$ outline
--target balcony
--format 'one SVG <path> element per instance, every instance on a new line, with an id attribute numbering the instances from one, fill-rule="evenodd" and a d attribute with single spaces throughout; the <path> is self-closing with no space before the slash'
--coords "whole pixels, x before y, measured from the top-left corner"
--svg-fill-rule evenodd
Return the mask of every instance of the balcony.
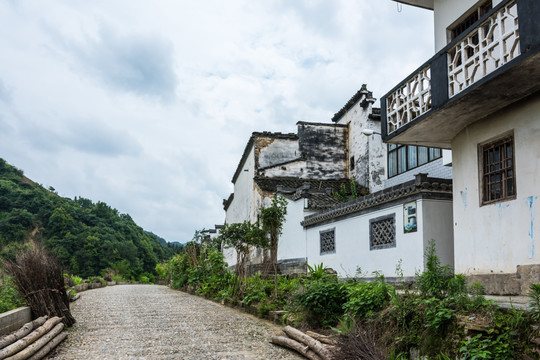
<path id="1" fill-rule="evenodd" d="M 455 39 L 387 94 L 381 98 L 382 132 L 384 141 L 392 143 L 420 145 L 446 148 L 450 148 L 452 139 L 467 126 L 540 90 L 540 21 L 540 0 L 504 0 L 482 17 L 465 32 Z"/>

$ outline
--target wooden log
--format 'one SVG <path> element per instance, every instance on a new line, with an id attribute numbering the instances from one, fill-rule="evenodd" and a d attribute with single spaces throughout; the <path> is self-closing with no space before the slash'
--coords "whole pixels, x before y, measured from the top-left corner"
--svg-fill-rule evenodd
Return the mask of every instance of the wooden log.
<path id="1" fill-rule="evenodd" d="M 33 343 L 24 349 L 12 356 L 5 359 L 6 360 L 26 360 L 31 356 L 36 353 L 59 334 L 61 333 L 64 328 L 64 323 L 58 323 L 54 328 L 45 334 Z"/>
<path id="2" fill-rule="evenodd" d="M 283 336 L 273 336 L 270 342 L 277 345 L 291 349 L 301 354 L 310 360 L 322 360 L 320 356 L 319 356 L 312 350 L 307 346 L 297 341 L 287 337 Z"/>
<path id="3" fill-rule="evenodd" d="M 325 335 L 324 335 L 311 331 L 307 330 L 305 334 L 321 342 L 322 343 L 330 345 L 335 345 L 337 344 L 336 340 L 333 339 Z"/>
<path id="4" fill-rule="evenodd" d="M 47 319 L 47 316 L 43 316 L 23 325 L 20 329 L 12 333 L 0 338 L 0 349 L 2 349 L 27 335 L 33 330 L 44 324 Z"/>
<path id="5" fill-rule="evenodd" d="M 17 353 L 31 344 L 48 332 L 57 324 L 63 319 L 58 317 L 54 317 L 47 320 L 43 325 L 39 327 L 23 338 L 8 346 L 0 350 L 0 360 L 2 360 L 12 355 Z"/>
<path id="6" fill-rule="evenodd" d="M 40 360 L 44 358 L 48 353 L 64 340 L 65 340 L 67 336 L 67 332 L 63 332 L 59 334 L 46 345 L 31 357 L 27 360 Z"/>
<path id="7" fill-rule="evenodd" d="M 332 357 L 330 353 L 324 346 L 321 342 L 309 336 L 297 329 L 290 326 L 285 326 L 283 330 L 287 336 L 308 346 L 312 350 L 316 353 L 324 360 L 330 360 Z"/>

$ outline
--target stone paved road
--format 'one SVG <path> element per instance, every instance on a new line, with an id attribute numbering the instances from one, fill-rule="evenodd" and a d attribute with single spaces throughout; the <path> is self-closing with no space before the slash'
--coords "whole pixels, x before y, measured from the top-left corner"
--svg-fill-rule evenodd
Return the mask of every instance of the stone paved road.
<path id="1" fill-rule="evenodd" d="M 302 359 L 298 355 L 268 343 L 271 336 L 280 332 L 280 327 L 271 323 L 263 321 L 212 302 L 158 285 L 119 285 L 92 290 L 81 293 L 81 298 L 72 305 L 71 310 L 77 322 L 68 332 L 68 337 L 48 359 L 217 359 L 222 360 L 289 359 Z"/>

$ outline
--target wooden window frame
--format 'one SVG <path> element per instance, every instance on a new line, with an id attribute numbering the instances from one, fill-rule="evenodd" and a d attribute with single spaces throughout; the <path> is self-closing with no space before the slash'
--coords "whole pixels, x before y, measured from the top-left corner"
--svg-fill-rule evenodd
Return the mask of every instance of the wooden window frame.
<path id="1" fill-rule="evenodd" d="M 481 2 L 480 2 L 470 9 L 463 15 L 457 20 L 447 28 L 447 43 L 449 43 L 460 35 L 465 32 L 487 13 L 493 8 L 492 0 L 486 0 Z"/>
<path id="2" fill-rule="evenodd" d="M 480 205 L 482 206 L 516 199 L 517 195 L 516 166 L 515 141 L 513 132 L 478 145 L 478 159 L 480 187 Z M 500 159 L 490 161 L 489 156 L 492 149 L 499 149 Z M 493 196 L 493 187 L 500 183 L 500 197 Z M 509 148 L 511 155 L 507 156 Z M 501 178 L 492 180 L 498 176 Z M 508 186 L 510 180 L 512 186 Z"/>

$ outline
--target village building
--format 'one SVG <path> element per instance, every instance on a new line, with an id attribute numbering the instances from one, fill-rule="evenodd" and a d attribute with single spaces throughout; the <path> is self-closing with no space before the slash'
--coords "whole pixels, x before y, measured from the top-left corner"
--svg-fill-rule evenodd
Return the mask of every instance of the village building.
<path id="1" fill-rule="evenodd" d="M 402 3 L 421 7 L 434 11 L 435 55 L 381 98 L 382 134 L 384 141 L 395 144 L 430 146 L 452 150 L 453 190 L 454 272 L 467 275 L 470 282 L 482 282 L 490 294 L 525 294 L 530 283 L 540 283 L 540 253 L 537 248 L 540 212 L 538 202 L 540 191 L 540 54 L 540 2 L 536 0 L 397 0 Z"/>
<path id="2" fill-rule="evenodd" d="M 254 132 L 248 142 L 232 179 L 235 191 L 223 202 L 226 223 L 257 222 L 260 208 L 269 205 L 278 188 L 282 191 L 296 192 L 297 188 L 309 189 L 309 193 L 316 195 L 316 200 L 307 201 L 305 206 L 289 208 L 284 234 L 281 238 L 278 254 L 278 260 L 290 268 L 298 268 L 300 272 L 306 269 L 305 242 L 295 236 L 301 228 L 298 224 L 296 228 L 289 226 L 295 222 L 299 223 L 304 214 L 320 208 L 323 203 L 330 205 L 335 204 L 336 200 L 332 194 L 340 190 L 342 184 L 350 187 L 346 172 L 346 155 L 347 127 L 342 125 L 298 122 L 298 134 L 289 134 L 262 132 Z M 261 249 L 254 249 L 251 258 L 251 264 L 261 264 L 266 256 Z M 236 264 L 236 254 L 234 249 L 224 249 L 225 258 L 230 267 Z"/>
<path id="3" fill-rule="evenodd" d="M 380 109 L 373 107 L 375 99 L 365 85 L 334 116 L 331 123 L 317 123 L 297 122 L 298 134 L 255 132 L 250 138 L 233 177 L 234 191 L 224 202 L 227 223 L 248 221 L 256 223 L 260 207 L 269 205 L 273 196 L 280 194 L 287 199 L 287 216 L 279 242 L 278 257 L 280 271 L 285 273 L 306 271 L 306 264 L 315 265 L 321 263 L 333 269 L 342 277 L 356 276 L 357 267 L 368 273 L 377 271 L 388 277 L 395 276 L 396 265 L 401 264 L 404 277 L 412 277 L 424 268 L 424 252 L 430 240 L 434 238 L 442 255 L 443 263 L 453 265 L 451 185 L 452 169 L 444 164 L 442 150 L 433 148 L 408 146 L 389 147 L 382 142 Z M 351 195 L 351 179 L 356 184 L 358 199 L 342 202 L 334 196 L 345 185 L 347 195 Z M 255 248 L 251 257 L 251 267 L 264 261 L 264 252 Z M 231 267 L 236 262 L 234 249 L 224 249 L 226 260 Z"/>
<path id="4" fill-rule="evenodd" d="M 453 265 L 452 208 L 452 169 L 444 164 L 442 150 L 434 148 L 383 144 L 380 134 L 381 126 L 380 110 L 373 107 L 374 99 L 371 93 L 360 90 L 331 120 L 335 123 L 347 126 L 349 130 L 349 175 L 358 182 L 368 185 L 370 194 L 306 216 L 301 222 L 305 235 L 308 264 L 313 266 L 321 263 L 337 272 L 340 277 L 371 277 L 374 271 L 390 279 L 396 276 L 396 267 L 400 266 L 399 275 L 411 280 L 418 271 L 424 271 L 425 250 L 433 238 L 443 264 Z"/>

